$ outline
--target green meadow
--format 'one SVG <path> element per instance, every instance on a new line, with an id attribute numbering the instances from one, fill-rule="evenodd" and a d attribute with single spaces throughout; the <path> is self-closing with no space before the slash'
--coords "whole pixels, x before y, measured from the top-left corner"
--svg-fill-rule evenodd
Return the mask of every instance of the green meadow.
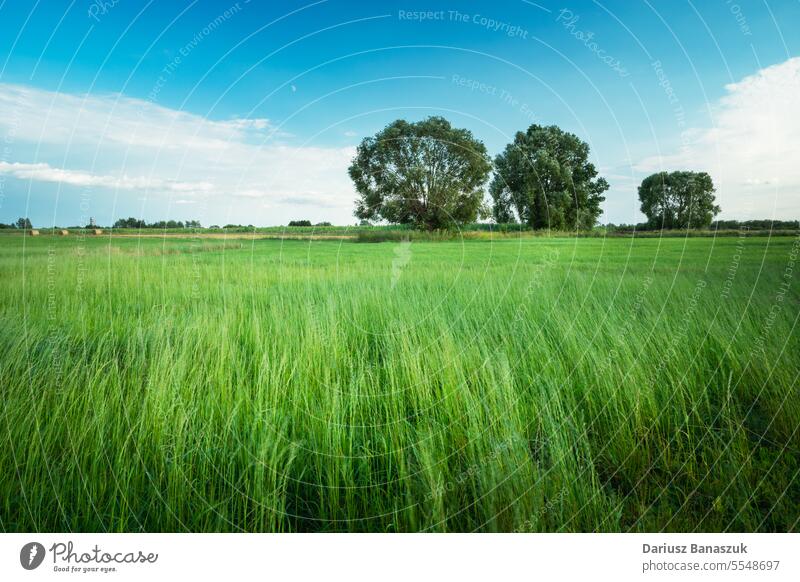
<path id="1" fill-rule="evenodd" d="M 450 241 L 389 241 L 83 237 L 0 236 L 0 531 L 460 531 L 798 531 L 800 527 L 800 332 L 800 241 L 797 237 L 653 238 L 485 237 Z"/>

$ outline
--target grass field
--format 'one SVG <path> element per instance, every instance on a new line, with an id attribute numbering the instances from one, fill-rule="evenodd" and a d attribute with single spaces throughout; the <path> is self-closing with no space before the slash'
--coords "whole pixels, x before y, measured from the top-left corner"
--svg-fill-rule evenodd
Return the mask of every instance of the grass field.
<path id="1" fill-rule="evenodd" d="M 793 531 L 800 529 L 800 332 L 800 238 L 637 239 L 513 238 L 473 241 L 360 243 L 341 241 L 15 237 L 0 237 L 0 526 L 1 530 L 152 531 Z"/>

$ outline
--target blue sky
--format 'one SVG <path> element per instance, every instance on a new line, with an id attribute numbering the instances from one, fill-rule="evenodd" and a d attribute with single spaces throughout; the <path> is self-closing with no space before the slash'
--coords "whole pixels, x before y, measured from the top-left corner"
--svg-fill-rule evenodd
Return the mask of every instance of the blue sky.
<path id="1" fill-rule="evenodd" d="M 530 123 L 556 124 L 589 141 L 595 163 L 612 185 L 604 205 L 604 222 L 640 221 L 635 191 L 640 179 L 653 171 L 687 168 L 710 171 L 717 185 L 724 218 L 800 218 L 800 171 L 796 162 L 800 130 L 800 34 L 800 2 L 728 1 L 586 1 L 362 2 L 333 0 L 313 2 L 136 2 L 124 0 L 0 2 L 0 223 L 27 214 L 37 226 L 77 224 L 92 215 L 101 225 L 129 216 L 157 219 L 199 219 L 204 224 L 284 224 L 293 218 L 352 225 L 353 189 L 345 172 L 357 143 L 395 119 L 443 115 L 482 139 L 493 156 Z"/>

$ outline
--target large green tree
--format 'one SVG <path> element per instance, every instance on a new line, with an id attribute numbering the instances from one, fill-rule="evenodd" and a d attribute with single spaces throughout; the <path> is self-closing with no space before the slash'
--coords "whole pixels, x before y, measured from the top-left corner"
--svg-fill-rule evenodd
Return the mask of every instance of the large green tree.
<path id="1" fill-rule="evenodd" d="M 491 162 L 484 145 L 467 130 L 452 127 L 443 117 L 432 117 L 414 124 L 400 119 L 392 123 L 373 137 L 364 138 L 348 171 L 360 196 L 356 201 L 355 216 L 367 220 L 385 220 L 391 223 L 412 224 L 419 228 L 436 229 L 475 221 L 482 214 L 484 190 L 491 168 Z"/>
<path id="2" fill-rule="evenodd" d="M 720 207 L 715 204 L 714 187 L 711 177 L 706 172 L 676 171 L 671 173 L 661 172 L 651 175 L 644 179 L 638 189 L 639 198 L 641 203 L 641 211 L 648 217 L 648 223 L 651 228 L 671 229 L 701 228 L 709 226 L 714 218 L 720 211 Z"/>
<path id="3" fill-rule="evenodd" d="M 601 213 L 600 203 L 605 199 L 602 194 L 609 186 L 605 179 L 597 177 L 598 173 L 593 164 L 589 162 L 589 146 L 575 135 L 564 131 L 556 126 L 542 126 L 533 124 L 524 132 L 517 132 L 514 139 L 495 160 L 495 174 L 490 190 L 493 201 L 493 214 L 496 222 L 512 222 L 516 219 L 533 228 L 550 228 L 555 230 L 588 229 L 595 225 Z"/>

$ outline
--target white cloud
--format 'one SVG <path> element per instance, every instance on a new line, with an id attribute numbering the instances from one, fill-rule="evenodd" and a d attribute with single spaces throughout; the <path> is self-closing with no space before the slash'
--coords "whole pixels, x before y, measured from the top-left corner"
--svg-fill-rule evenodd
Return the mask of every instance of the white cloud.
<path id="1" fill-rule="evenodd" d="M 8 174 L 18 179 L 59 183 L 77 186 L 90 187 L 101 187 L 126 190 L 153 190 L 161 192 L 190 192 L 201 193 L 213 190 L 213 186 L 207 182 L 199 182 L 193 183 L 164 180 L 153 178 L 99 175 L 85 172 L 55 168 L 46 163 L 34 163 L 36 164 L 0 162 L 0 173 Z"/>
<path id="2" fill-rule="evenodd" d="M 238 142 L 270 134 L 271 125 L 267 119 L 236 119 L 224 121 L 214 121 L 187 112 L 170 109 L 148 101 L 130 98 L 117 94 L 80 96 L 46 91 L 20 85 L 0 84 L 0 107 L 3 112 L 0 123 L 14 124 L 17 137 L 34 140 L 40 144 L 69 144 L 71 148 L 83 145 L 121 145 L 127 147 L 141 146 L 180 150 L 189 147 L 195 150 L 224 148 L 230 142 Z"/>
<path id="3" fill-rule="evenodd" d="M 270 123 L 268 119 L 262 118 L 254 118 L 252 119 L 236 119 L 226 122 L 230 126 L 245 130 L 249 129 L 262 130 L 270 128 Z"/>
<path id="4" fill-rule="evenodd" d="M 738 82 L 725 86 L 727 93 L 713 108 L 715 126 L 707 128 L 694 128 L 687 133 L 686 146 L 676 153 L 646 158 L 635 166 L 636 170 L 648 173 L 663 170 L 690 169 L 710 172 L 717 188 L 717 199 L 723 210 L 723 215 L 732 218 L 756 218 L 772 217 L 784 219 L 800 217 L 800 161 L 796 152 L 800 136 L 800 58 L 793 58 L 785 62 L 762 69 Z"/>
<path id="5" fill-rule="evenodd" d="M 355 194 L 346 171 L 355 149 L 285 145 L 274 140 L 288 136 L 265 118 L 214 121 L 192 113 L 170 109 L 154 103 L 117 94 L 97 95 L 74 95 L 45 91 L 25 86 L 0 83 L 0 132 L 13 136 L 16 145 L 27 144 L 31 156 L 0 163 L 0 171 L 19 179 L 112 190 L 122 194 L 133 190 L 146 192 L 148 202 L 158 203 L 158 197 L 179 194 L 182 203 L 201 198 L 217 212 L 224 211 L 233 219 L 270 223 L 280 219 L 272 215 L 251 215 L 266 205 L 291 206 L 290 200 L 318 199 L 320 207 L 338 208 L 338 217 L 349 219 Z M 26 148 L 15 147 L 16 156 Z"/>

